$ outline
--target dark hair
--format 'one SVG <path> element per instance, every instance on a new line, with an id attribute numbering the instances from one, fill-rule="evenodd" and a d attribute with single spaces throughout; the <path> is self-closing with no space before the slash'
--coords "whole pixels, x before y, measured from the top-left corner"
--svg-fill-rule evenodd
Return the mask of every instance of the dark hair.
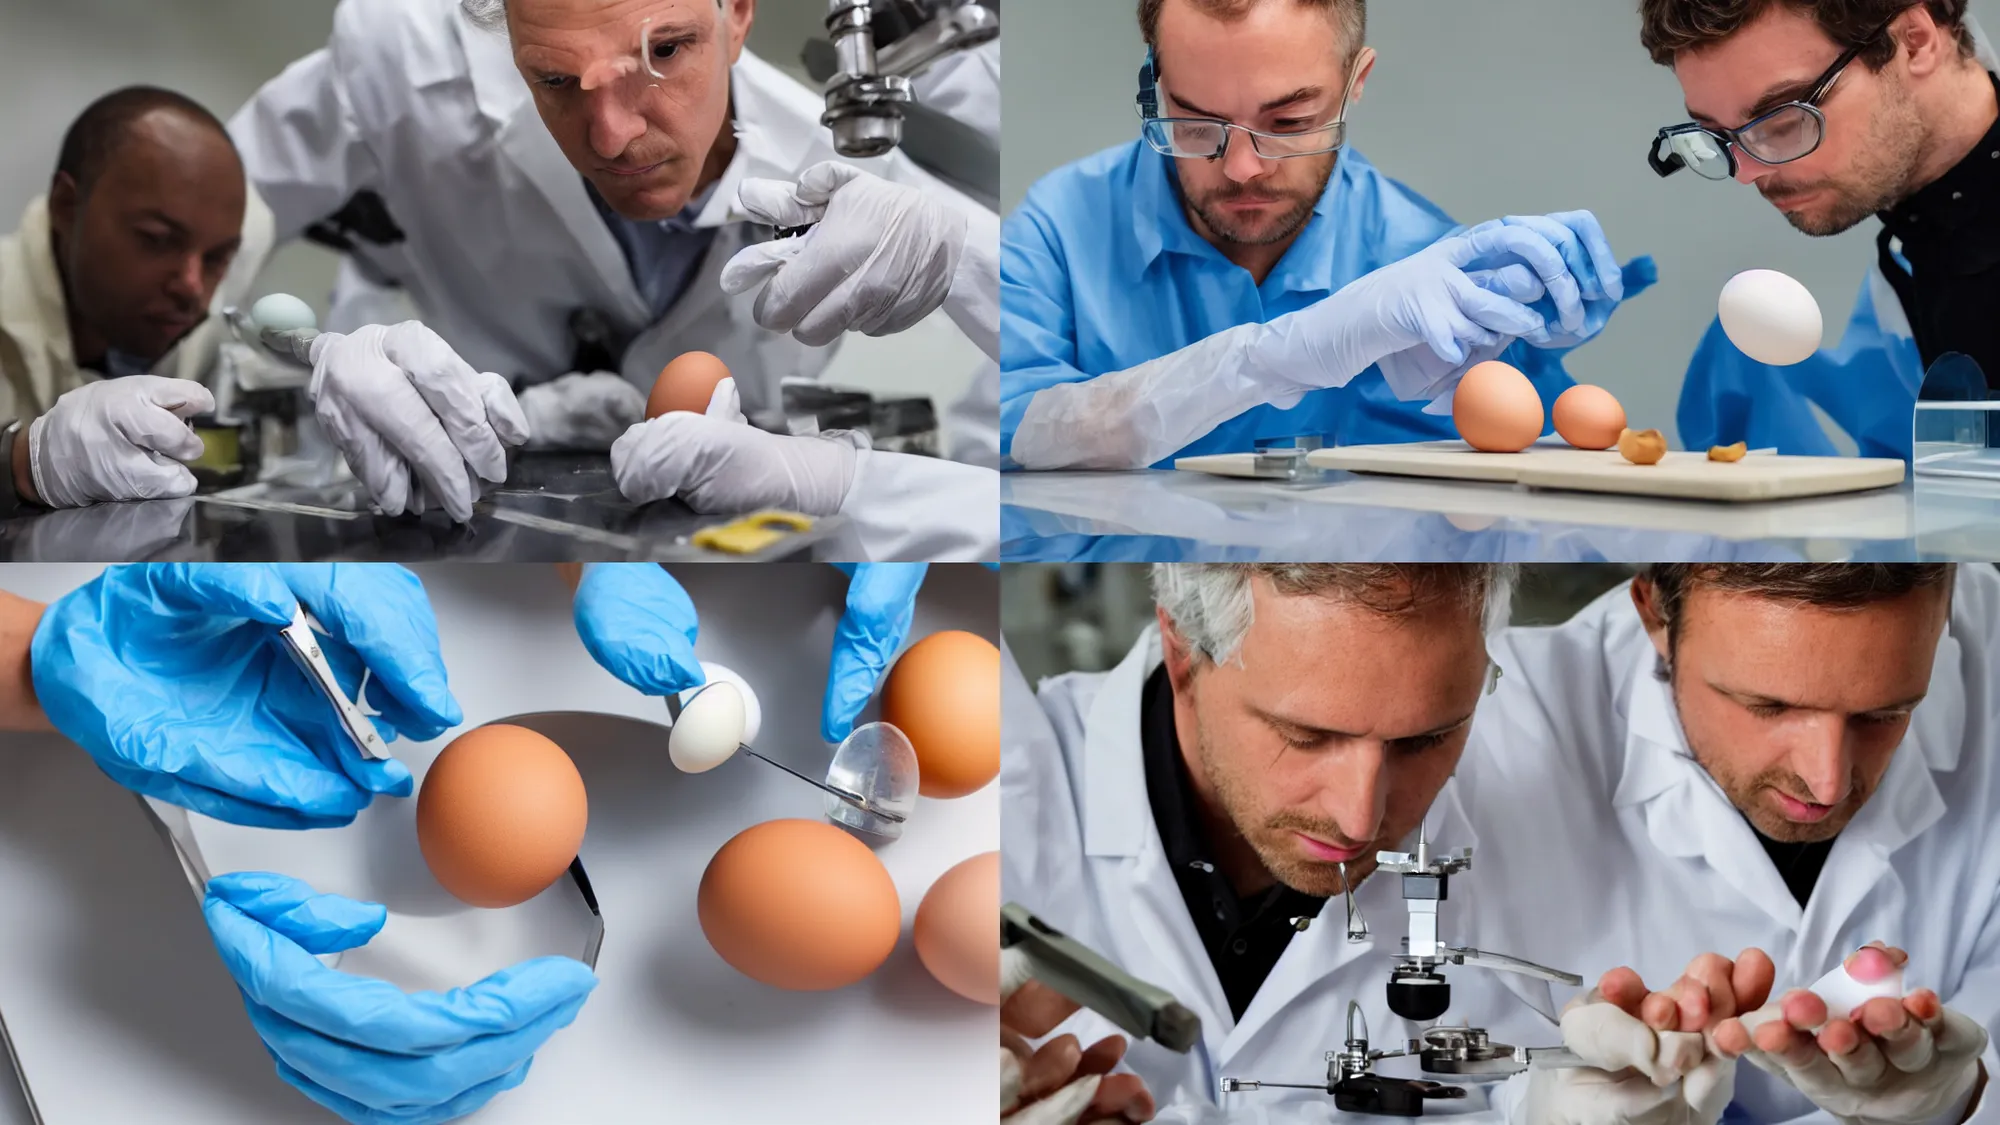
<path id="1" fill-rule="evenodd" d="M 1962 56 L 1972 58 L 1975 49 L 1967 18 L 1969 0 L 1640 0 L 1641 40 L 1656 64 L 1671 67 L 1680 53 L 1720 44 L 1776 6 L 1807 14 L 1843 50 L 1862 46 L 1859 59 L 1872 70 L 1880 70 L 1896 55 L 1897 43 L 1892 35 L 1876 33 L 1904 12 L 1925 6 L 1940 27 L 1956 35 Z"/>
<path id="2" fill-rule="evenodd" d="M 1668 629 L 1670 644 L 1678 638 L 1685 601 L 1692 590 L 1703 587 L 1822 609 L 1857 609 L 1926 589 L 1950 588 L 1956 577 L 1955 564 L 1659 564 L 1646 566 L 1640 576 L 1653 584 L 1655 610 Z"/>
<path id="3" fill-rule="evenodd" d="M 56 172 L 68 175 L 76 183 L 79 193 L 87 195 L 135 122 L 158 109 L 178 114 L 211 129 L 235 150 L 225 125 L 208 110 L 186 96 L 160 88 L 137 86 L 117 90 L 93 102 L 71 125 L 61 145 Z"/>
<path id="4" fill-rule="evenodd" d="M 1361 49 L 1366 39 L 1366 0 L 1290 0 L 1301 6 L 1325 11 L 1338 20 L 1347 40 L 1345 46 L 1350 57 Z M 1243 18 L 1261 0 L 1185 0 L 1200 12 L 1225 21 Z M 1157 47 L 1157 31 L 1160 14 L 1166 0 L 1138 0 L 1138 19 L 1143 38 L 1148 47 Z"/>

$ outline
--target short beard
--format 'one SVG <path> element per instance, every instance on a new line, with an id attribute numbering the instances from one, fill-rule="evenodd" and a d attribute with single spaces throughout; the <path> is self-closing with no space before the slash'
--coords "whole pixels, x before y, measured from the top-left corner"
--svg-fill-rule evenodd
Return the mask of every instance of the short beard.
<path id="1" fill-rule="evenodd" d="M 1299 860 L 1279 843 L 1289 831 L 1304 832 L 1324 840 L 1343 841 L 1347 839 L 1336 823 L 1283 812 L 1261 819 L 1248 791 L 1237 784 L 1235 777 L 1217 767 L 1205 730 L 1197 718 L 1196 755 L 1205 780 L 1216 795 L 1232 829 L 1251 847 L 1261 862 L 1277 881 L 1294 890 L 1312 896 L 1326 898 L 1342 894 L 1344 884 L 1339 864 Z M 1346 864 L 1347 877 L 1357 886 L 1376 865 L 1374 849 Z"/>
<path id="2" fill-rule="evenodd" d="M 1898 84 L 1891 82 L 1850 173 L 1842 180 L 1830 180 L 1824 185 L 1832 189 L 1835 209 L 1818 217 L 1799 212 L 1785 213 L 1785 218 L 1796 229 L 1812 237 L 1829 237 L 1847 232 L 1873 216 L 1892 209 L 1911 195 L 1911 185 L 1924 151 L 1930 146 L 1930 136 L 1912 97 Z"/>
<path id="3" fill-rule="evenodd" d="M 1336 151 L 1326 163 L 1315 188 L 1308 197 L 1297 200 L 1292 209 L 1283 214 L 1264 231 L 1249 230 L 1220 206 L 1247 191 L 1242 187 L 1214 192 L 1199 198 L 1193 197 L 1182 183 L 1182 193 L 1189 207 L 1205 230 L 1224 243 L 1240 246 L 1265 246 L 1284 242 L 1296 236 L 1310 220 L 1323 196 L 1337 167 L 1339 155 Z"/>

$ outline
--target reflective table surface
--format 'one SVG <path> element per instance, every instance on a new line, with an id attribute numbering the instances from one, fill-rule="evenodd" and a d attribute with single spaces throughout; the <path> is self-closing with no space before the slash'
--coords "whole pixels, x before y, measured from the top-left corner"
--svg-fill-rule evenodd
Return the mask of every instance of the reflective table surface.
<path id="1" fill-rule="evenodd" d="M 1710 503 L 1321 471 L 1295 482 L 1225 478 L 1169 470 L 1119 473 L 1007 473 L 1002 480 L 1002 556 L 1005 561 L 1438 561 L 1556 562 L 1575 561 L 1987 561 L 2000 557 L 2000 483 L 1917 479 L 1897 487 L 1832 497 L 1757 503 Z"/>
<path id="2" fill-rule="evenodd" d="M 391 518 L 372 511 L 363 489 L 350 478 L 322 487 L 252 484 L 182 499 L 113 503 L 27 515 L 0 522 L 0 562 L 239 561 L 769 561 L 810 558 L 813 547 L 836 534 L 844 524 L 839 517 L 815 520 L 812 530 L 793 534 L 764 551 L 739 556 L 695 547 L 689 540 L 700 529 L 733 522 L 734 516 L 702 516 L 675 500 L 635 506 L 616 491 L 606 455 L 533 453 L 513 459 L 508 482 L 490 490 L 476 506 L 471 523 L 456 526 L 441 512 Z"/>

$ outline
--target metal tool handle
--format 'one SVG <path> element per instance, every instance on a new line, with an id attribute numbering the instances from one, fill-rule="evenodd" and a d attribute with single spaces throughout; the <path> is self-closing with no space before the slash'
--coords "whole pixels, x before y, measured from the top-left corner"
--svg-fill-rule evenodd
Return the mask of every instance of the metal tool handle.
<path id="1" fill-rule="evenodd" d="M 268 349 L 282 358 L 290 359 L 307 368 L 313 368 L 312 345 L 321 333 L 312 329 L 297 329 L 288 331 L 263 331 L 258 334 L 258 340 Z"/>
<path id="2" fill-rule="evenodd" d="M 347 697 L 325 656 L 319 637 L 326 632 L 304 607 L 299 606 L 291 623 L 280 630 L 280 641 L 295 663 L 337 713 L 343 726 L 364 759 L 378 761 L 390 759 L 391 755 L 380 733 L 355 702 Z"/>
<path id="3" fill-rule="evenodd" d="M 1092 950 L 1036 918 L 1025 907 L 1009 903 L 1001 910 L 1001 946 L 1021 949 L 1032 962 L 1036 979 L 1069 999 L 1102 1016 L 1131 1035 L 1152 1040 L 1184 1055 L 1201 1039 L 1200 1019 L 1163 989 L 1137 979 Z"/>
<path id="4" fill-rule="evenodd" d="M 1526 975 L 1554 983 L 1575 986 L 1582 984 L 1582 976 L 1506 955 L 1465 948 L 1441 947 L 1442 951 L 1457 963 Z"/>

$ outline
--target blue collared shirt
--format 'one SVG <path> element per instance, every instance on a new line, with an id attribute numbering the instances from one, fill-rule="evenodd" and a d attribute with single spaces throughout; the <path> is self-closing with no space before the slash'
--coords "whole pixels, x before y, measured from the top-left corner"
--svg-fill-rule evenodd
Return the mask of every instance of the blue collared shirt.
<path id="1" fill-rule="evenodd" d="M 1002 453 L 1006 453 L 1033 394 L 1046 387 L 1128 369 L 1242 324 L 1266 322 L 1316 303 L 1366 274 L 1407 257 L 1460 228 L 1444 211 L 1375 169 L 1357 150 L 1345 149 L 1312 218 L 1261 286 L 1191 228 L 1165 158 L 1138 140 L 1063 167 L 1038 182 L 1002 227 Z M 1456 438 L 1450 417 L 1421 414 L 1425 402 L 1399 402 L 1373 367 L 1345 387 L 1313 392 L 1288 411 L 1262 404 L 1233 418 L 1178 452 L 1177 456 L 1253 450 L 1257 440 L 1315 435 L 1343 445 Z M 1530 377 L 1548 404 L 1572 384 L 1558 354 L 1517 343 L 1502 357 Z"/>
<path id="2" fill-rule="evenodd" d="M 618 215 L 586 181 L 587 192 L 625 256 L 640 293 L 655 319 L 662 318 L 686 291 L 702 263 L 716 235 L 717 228 L 698 228 L 695 224 L 716 186 L 712 185 L 675 216 L 659 221 L 632 221 Z"/>

